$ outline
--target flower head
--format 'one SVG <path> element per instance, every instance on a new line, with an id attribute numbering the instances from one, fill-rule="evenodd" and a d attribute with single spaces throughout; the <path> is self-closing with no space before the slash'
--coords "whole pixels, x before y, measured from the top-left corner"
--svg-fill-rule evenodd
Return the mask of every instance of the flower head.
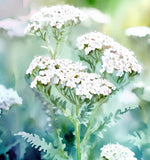
<path id="1" fill-rule="evenodd" d="M 80 71 L 84 71 L 87 67 L 86 66 L 82 66 L 82 64 L 78 62 L 77 63 L 73 63 L 71 60 L 65 59 L 59 60 L 61 59 L 51 59 L 50 57 L 46 56 L 40 56 L 34 58 L 26 72 L 26 74 L 30 74 L 34 75 L 34 71 L 37 69 L 39 70 L 38 74 L 34 76 L 34 79 L 31 84 L 31 87 L 36 87 L 37 81 L 40 81 L 42 84 L 46 85 L 50 83 L 52 84 L 56 84 L 61 83 L 59 84 L 65 85 L 67 82 L 68 87 L 72 87 L 71 88 L 75 85 L 73 82 L 71 84 L 71 78 L 73 77 L 77 77 L 77 75 Z"/>
<path id="2" fill-rule="evenodd" d="M 94 22 L 102 24 L 109 23 L 110 21 L 110 17 L 107 15 L 106 15 L 99 10 L 95 8 L 81 8 L 81 9 L 87 16 L 91 21 L 92 19 L 92 23 L 94 20 Z"/>
<path id="3" fill-rule="evenodd" d="M 70 60 L 66 59 L 61 59 L 63 60 L 57 59 L 53 60 L 46 56 L 39 56 L 41 57 L 36 57 L 31 63 L 26 73 L 34 76 L 34 78 L 31 84 L 31 88 L 36 88 L 36 86 L 39 82 L 43 85 L 47 85 L 49 84 L 54 85 L 59 84 L 63 87 L 65 86 L 67 87 L 75 90 L 76 95 L 80 95 L 84 98 L 92 99 L 93 95 L 102 95 L 106 96 L 110 94 L 115 88 L 115 86 L 106 80 L 100 79 L 100 75 L 92 73 L 87 73 L 86 70 L 87 67 L 78 62 L 74 63 Z"/>
<path id="4" fill-rule="evenodd" d="M 140 73 L 141 71 L 141 67 L 138 63 L 135 57 L 133 52 L 122 46 L 111 38 L 110 37 L 98 32 L 92 32 L 82 36 L 77 39 L 77 45 L 79 50 L 84 50 L 84 51 L 86 55 L 90 55 L 91 52 L 97 50 L 101 51 L 102 68 L 100 71 L 101 72 L 114 73 L 112 72 L 116 71 L 116 76 L 121 76 L 126 72 L 133 73 L 131 72 Z"/>
<path id="5" fill-rule="evenodd" d="M 79 76 L 80 82 L 76 88 L 76 94 L 86 98 L 90 99 L 94 96 L 92 95 L 101 95 L 106 96 L 112 93 L 113 92 L 111 91 L 116 89 L 114 85 L 108 81 L 104 79 L 101 78 L 100 75 L 99 75 L 95 73 L 80 72 Z"/>
<path id="6" fill-rule="evenodd" d="M 150 28 L 145 26 L 139 26 L 135 27 L 131 27 L 127 29 L 126 30 L 125 32 L 127 36 L 141 37 L 146 37 L 148 34 L 150 37 Z"/>
<path id="7" fill-rule="evenodd" d="M 26 29 L 26 32 L 31 33 L 39 32 L 43 32 L 47 30 L 50 26 L 57 29 L 61 29 L 64 25 L 72 26 L 81 22 L 84 18 L 83 14 L 79 9 L 74 7 L 75 6 L 65 5 L 56 5 L 58 6 L 46 7 L 42 8 L 41 10 L 33 15 L 30 20 L 31 22 Z"/>
<path id="8" fill-rule="evenodd" d="M 105 158 L 109 160 L 138 160 L 133 156 L 135 155 L 134 152 L 133 152 L 128 148 L 121 145 L 117 143 L 118 144 L 108 144 L 104 146 L 101 149 L 102 153 L 101 151 L 101 157 Z"/>
<path id="9" fill-rule="evenodd" d="M 7 89 L 2 85 L 0 85 L 0 109 L 9 110 L 9 108 L 13 105 L 21 105 L 22 103 L 22 98 L 18 96 L 17 92 L 12 89 Z"/>
<path id="10" fill-rule="evenodd" d="M 13 37 L 21 37 L 25 36 L 24 32 L 25 26 L 26 28 L 26 23 L 22 20 L 18 19 L 6 18 L 8 19 L 0 20 L 0 30 L 1 28 L 7 31 L 8 36 L 12 38 Z"/>

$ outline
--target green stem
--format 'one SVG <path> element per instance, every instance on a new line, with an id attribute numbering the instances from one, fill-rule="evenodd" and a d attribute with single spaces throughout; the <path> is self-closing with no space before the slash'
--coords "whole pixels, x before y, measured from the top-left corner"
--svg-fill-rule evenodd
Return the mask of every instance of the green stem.
<path id="1" fill-rule="evenodd" d="M 59 134 L 57 130 L 56 124 L 55 117 L 53 110 L 53 109 L 50 105 L 49 109 L 50 107 L 50 112 L 52 121 L 52 125 L 53 127 L 56 140 L 56 142 L 58 146 L 57 146 L 61 154 L 61 156 L 62 156 L 67 159 L 68 159 L 64 153 L 63 146 L 62 148 L 62 143 L 60 139 Z"/>
<path id="2" fill-rule="evenodd" d="M 77 152 L 77 156 L 78 160 L 81 160 L 81 156 L 80 147 L 80 126 L 78 122 L 79 121 L 76 121 L 75 126 L 75 130 L 76 140 Z"/>
<path id="3" fill-rule="evenodd" d="M 52 121 L 52 125 L 53 127 L 56 140 L 58 147 L 59 147 L 60 143 L 61 145 L 58 132 L 56 128 L 55 116 L 53 110 L 53 109 L 50 105 L 49 107 Z"/>
<path id="4" fill-rule="evenodd" d="M 52 124 L 54 131 L 54 135 L 56 139 L 57 144 L 62 157 L 66 158 L 67 160 L 68 158 L 64 153 L 64 152 L 61 141 L 59 135 L 58 131 L 57 130 L 55 116 L 52 106 L 49 106 L 51 118 L 52 120 Z M 51 104 L 52 103 L 50 99 L 50 96 L 42 91 L 43 90 L 40 90 L 41 92 L 45 97 L 47 101 Z M 69 119 L 73 122 L 72 118 L 71 117 L 68 113 L 67 111 L 66 111 L 61 107 L 58 108 L 62 110 L 61 111 L 68 115 Z"/>
<path id="5" fill-rule="evenodd" d="M 56 106 L 57 108 L 61 110 L 64 114 L 66 114 L 72 123 L 73 123 L 73 120 L 71 116 L 64 108 L 60 106 L 61 107 Z M 47 95 L 46 95 L 41 91 L 45 97 L 47 102 L 51 104 L 52 103 L 54 103 L 49 99 L 51 98 Z"/>
<path id="6" fill-rule="evenodd" d="M 58 40 L 56 44 L 55 50 L 53 55 L 52 58 L 55 59 L 57 54 L 60 42 L 60 40 Z"/>
<path id="7" fill-rule="evenodd" d="M 65 95 L 63 94 L 57 86 L 55 86 L 58 92 L 66 99 L 71 103 L 74 105 L 77 105 Z"/>
<path id="8" fill-rule="evenodd" d="M 58 92 L 71 103 L 74 105 L 76 105 L 76 117 L 77 117 L 74 121 L 71 116 L 69 116 L 71 121 L 73 122 L 75 129 L 76 140 L 77 152 L 77 156 L 78 160 L 81 160 L 80 143 L 80 125 L 78 119 L 79 113 L 80 105 L 77 105 L 72 101 L 65 95 L 60 91 L 58 87 L 55 86 Z"/>
<path id="9" fill-rule="evenodd" d="M 97 107 L 95 107 L 93 112 L 92 113 L 91 117 L 90 118 L 87 126 L 88 126 L 84 137 L 81 143 L 82 147 L 83 146 L 90 136 L 92 134 L 90 129 L 91 129 L 92 124 L 98 109 L 107 99 L 108 98 L 103 98 L 105 99 L 101 99 L 103 100 L 95 106 Z"/>
<path id="10" fill-rule="evenodd" d="M 47 41 L 45 39 L 44 42 L 45 42 L 48 49 L 49 55 L 50 53 L 51 59 L 53 56 L 53 52 L 52 47 L 51 49 Z"/>
<path id="11" fill-rule="evenodd" d="M 59 134 L 58 133 L 56 125 L 54 112 L 52 106 L 49 105 L 49 108 L 52 121 L 52 125 L 53 127 L 56 140 L 58 146 L 60 143 Z M 49 103 L 50 99 L 49 101 L 49 95 L 43 91 L 42 87 L 40 90 L 40 91 L 46 98 L 46 99 Z M 48 94 L 51 94 L 51 86 L 50 89 L 50 93 Z M 51 104 L 51 103 L 50 102 L 50 104 Z"/>
<path id="12" fill-rule="evenodd" d="M 77 118 L 76 119 L 74 124 L 75 128 L 76 141 L 77 153 L 77 159 L 80 160 L 81 160 L 81 156 L 80 145 L 80 124 L 78 120 L 78 118 Z M 76 108 L 76 118 L 77 116 L 78 117 L 79 113 L 79 111 L 80 105 L 77 105 Z"/>
<path id="13" fill-rule="evenodd" d="M 49 45 L 48 41 L 47 41 L 45 36 L 43 35 L 41 31 L 40 30 L 42 40 L 44 41 L 48 49 L 49 55 L 50 53 L 51 59 L 53 56 L 53 50 Z"/>

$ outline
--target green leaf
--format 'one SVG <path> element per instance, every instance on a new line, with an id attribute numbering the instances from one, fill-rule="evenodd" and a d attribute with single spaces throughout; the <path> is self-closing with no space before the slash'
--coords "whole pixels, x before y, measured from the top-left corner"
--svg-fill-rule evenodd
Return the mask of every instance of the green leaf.
<path id="1" fill-rule="evenodd" d="M 144 87 L 140 88 L 136 88 L 131 91 L 136 94 L 137 97 L 141 98 L 144 92 Z"/>
<path id="2" fill-rule="evenodd" d="M 35 135 L 24 132 L 19 132 L 15 134 L 15 136 L 19 135 L 23 137 L 26 141 L 32 145 L 32 147 L 33 147 L 39 150 L 40 151 L 44 150 L 42 151 L 46 152 L 50 149 L 48 148 L 51 147 L 51 144 L 47 144 L 45 141 L 45 139 L 43 139 L 41 140 L 38 135 L 34 134 Z"/>
<path id="3" fill-rule="evenodd" d="M 47 159 L 60 160 L 58 159 L 63 160 L 68 159 L 68 157 L 66 153 L 65 152 L 61 152 L 63 151 L 59 148 L 54 148 L 52 143 L 47 143 L 44 138 L 40 139 L 38 135 L 34 134 L 30 134 L 25 132 L 20 132 L 16 134 L 15 135 L 15 136 L 19 135 L 23 137 L 26 141 L 32 145 L 32 147 L 33 147 L 39 150 L 40 151 L 42 151 L 46 153 L 46 155 L 44 157 Z"/>
<path id="4" fill-rule="evenodd" d="M 94 105 L 90 103 L 91 104 L 86 105 L 86 104 L 81 106 L 80 111 L 80 112 L 79 116 L 80 114 L 79 119 L 80 123 L 86 126 L 87 126 L 89 120 L 91 116 L 92 112 L 94 108 Z"/>
<path id="5" fill-rule="evenodd" d="M 119 121 L 124 114 L 133 109 L 129 107 L 130 108 L 126 108 L 123 110 L 119 109 L 114 113 L 115 114 L 111 113 L 107 116 L 105 116 L 101 122 L 97 121 L 97 124 L 96 122 L 91 130 L 95 133 L 93 134 L 100 136 L 98 137 L 103 138 L 104 134 L 104 132 L 106 132 L 108 128 L 112 127 L 113 125 Z"/>

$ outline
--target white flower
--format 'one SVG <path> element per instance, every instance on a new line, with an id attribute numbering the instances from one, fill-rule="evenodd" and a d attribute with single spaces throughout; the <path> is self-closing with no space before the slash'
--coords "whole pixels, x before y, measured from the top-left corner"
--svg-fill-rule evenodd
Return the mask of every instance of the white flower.
<path id="1" fill-rule="evenodd" d="M 2 20 L 0 20 L 0 30 L 1 28 L 7 31 L 8 36 L 12 38 L 13 37 L 23 37 L 25 36 L 24 32 L 25 26 L 26 28 L 26 24 L 27 23 L 23 22 L 23 20 L 9 18 Z"/>
<path id="2" fill-rule="evenodd" d="M 90 52 L 96 50 L 94 49 L 98 49 L 101 50 L 102 48 L 107 46 L 107 47 L 111 46 L 111 45 L 114 41 L 113 39 L 99 32 L 92 32 L 88 33 L 79 37 L 78 36 L 77 42 L 77 46 L 79 50 L 82 50 L 87 49 L 88 51 L 87 50 L 86 55 L 90 53 Z"/>
<path id="3" fill-rule="evenodd" d="M 138 26 L 136 27 L 131 27 L 125 30 L 125 34 L 128 36 L 142 37 L 146 37 L 148 34 L 150 37 L 150 28 L 145 26 Z"/>
<path id="4" fill-rule="evenodd" d="M 13 105 L 21 105 L 22 103 L 22 98 L 18 96 L 17 92 L 12 89 L 7 89 L 2 85 L 0 85 L 0 109 L 9 110 L 9 108 Z"/>
<path id="5" fill-rule="evenodd" d="M 26 29 L 26 32 L 29 33 L 34 33 L 38 31 L 40 31 L 42 32 L 46 30 L 47 31 L 50 26 L 55 28 L 60 29 L 65 25 L 70 25 L 68 26 L 74 25 L 81 22 L 83 19 L 84 21 L 84 16 L 83 12 L 73 6 L 67 5 L 56 5 L 58 6 L 46 7 L 42 8 L 41 10 L 33 15 L 32 15 L 30 20 L 31 22 Z"/>
<path id="6" fill-rule="evenodd" d="M 109 160 L 138 160 L 133 156 L 135 155 L 134 152 L 133 152 L 128 148 L 121 145 L 117 143 L 118 144 L 108 144 L 103 146 L 103 148 L 101 148 L 101 157 L 105 158 Z"/>
<path id="7" fill-rule="evenodd" d="M 77 86 L 75 90 L 77 95 L 84 96 L 86 96 L 84 97 L 90 99 L 94 96 L 92 95 L 102 95 L 106 96 L 110 94 L 111 94 L 112 90 L 115 90 L 116 89 L 114 85 L 108 81 L 100 78 L 100 75 L 99 75 L 95 73 L 93 73 L 81 72 L 80 74 L 79 72 L 79 76 L 78 78 L 80 79 L 80 83 Z"/>
<path id="8" fill-rule="evenodd" d="M 110 17 L 107 15 L 106 15 L 99 10 L 95 8 L 81 8 L 81 9 L 87 16 L 89 18 L 93 21 L 94 21 L 98 23 L 105 23 L 103 24 L 108 23 L 110 22 Z"/>
<path id="9" fill-rule="evenodd" d="M 138 62 L 134 56 L 134 53 L 126 48 L 122 46 L 111 38 L 101 33 L 97 32 L 92 32 L 82 36 L 77 39 L 77 46 L 79 50 L 84 50 L 84 51 L 86 55 L 90 55 L 92 51 L 98 50 L 102 50 L 101 56 L 102 62 L 102 69 L 99 71 L 102 73 L 106 71 L 108 73 L 113 73 L 115 70 L 116 72 L 116 76 L 123 76 L 125 72 L 127 72 L 132 73 L 130 72 L 140 73 L 142 68 L 141 65 L 138 64 Z"/>
<path id="10" fill-rule="evenodd" d="M 31 63 L 27 71 L 27 74 L 31 74 L 34 78 L 31 84 L 31 88 L 36 88 L 36 86 L 39 82 L 44 85 L 48 85 L 49 84 L 53 85 L 61 83 L 62 87 L 62 88 L 66 86 L 66 87 L 71 88 L 75 90 L 76 95 L 80 95 L 84 98 L 92 99 L 93 95 L 102 95 L 106 96 L 110 94 L 111 94 L 112 90 L 115 90 L 115 86 L 111 83 L 106 80 L 101 79 L 99 74 L 93 73 L 87 73 L 86 70 L 87 67 L 78 62 L 74 63 L 71 60 L 63 59 L 62 60 L 58 59 L 54 60 L 49 57 L 45 56 L 39 56 L 41 57 L 36 57 Z"/>
<path id="11" fill-rule="evenodd" d="M 58 59 L 54 60 L 47 56 L 40 56 L 34 58 L 26 72 L 26 74 L 29 74 L 34 76 L 35 77 L 32 82 L 31 84 L 31 88 L 36 88 L 37 83 L 38 81 L 45 85 L 50 84 L 48 83 L 57 84 L 60 82 L 62 84 L 66 84 L 67 82 L 67 86 L 72 88 L 75 84 L 77 82 L 73 81 L 72 77 L 74 77 L 79 73 L 77 72 L 83 71 L 87 68 L 86 66 L 82 66 L 82 64 L 78 62 L 77 63 L 73 63 L 71 60 L 65 59 L 61 59 L 63 60 Z M 37 74 L 36 70 L 37 69 L 39 70 Z M 35 71 L 36 73 L 34 73 Z"/>

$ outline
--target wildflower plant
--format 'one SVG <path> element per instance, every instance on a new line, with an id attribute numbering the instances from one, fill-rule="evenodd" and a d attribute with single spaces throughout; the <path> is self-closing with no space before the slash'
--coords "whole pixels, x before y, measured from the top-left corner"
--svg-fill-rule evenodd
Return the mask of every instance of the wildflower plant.
<path id="1" fill-rule="evenodd" d="M 84 14 L 78 9 L 72 6 L 66 5 L 53 6 L 48 8 L 42 8 L 41 10 L 31 17 L 31 21 L 26 30 L 27 32 L 38 36 L 44 40 L 50 55 L 35 57 L 27 69 L 26 73 L 31 81 L 30 87 L 38 91 L 48 104 L 48 107 L 55 137 L 54 142 L 47 143 L 44 139 L 41 140 L 35 133 L 34 135 L 24 132 L 20 132 L 16 134 L 23 137 L 36 148 L 46 153 L 45 159 L 74 159 L 83 160 L 88 159 L 88 152 L 92 146 L 90 144 L 90 137 L 99 130 L 101 131 L 103 127 L 100 123 L 93 123 L 98 121 L 98 117 L 97 112 L 101 105 L 107 102 L 111 94 L 115 93 L 120 87 L 124 87 L 129 81 L 131 77 L 135 76 L 141 72 L 141 67 L 134 56 L 134 53 L 130 51 L 116 42 L 111 38 L 98 32 L 93 32 L 82 36 L 77 39 L 78 55 L 81 61 L 82 62 L 74 62 L 68 59 L 58 59 L 61 53 L 58 49 L 61 40 L 66 40 L 73 27 L 80 23 L 84 18 Z M 66 150 L 66 146 L 63 142 L 61 135 L 61 131 L 56 123 L 58 119 L 58 117 L 64 115 L 71 123 L 74 129 L 76 157 L 72 157 L 74 156 Z M 53 37 L 56 40 L 56 44 L 54 48 L 50 44 Z M 83 136 L 81 136 L 81 132 L 84 128 L 85 132 Z"/>
<path id="2" fill-rule="evenodd" d="M 0 86 L 0 110 L 3 111 L 8 111 L 10 108 L 11 107 L 15 105 L 21 105 L 22 103 L 22 98 L 20 97 L 19 96 L 16 91 L 15 92 L 12 88 L 10 89 L 6 89 L 5 86 L 1 85 Z"/>
<path id="3" fill-rule="evenodd" d="M 127 36 L 134 36 L 132 37 L 136 36 L 134 37 L 140 37 L 138 38 L 143 37 L 150 36 L 150 28 L 146 26 L 139 26 L 135 27 L 131 27 L 127 29 L 126 30 L 125 32 Z"/>
<path id="4" fill-rule="evenodd" d="M 113 160 L 128 160 L 126 159 L 133 160 L 137 160 L 134 156 L 135 154 L 128 148 L 121 145 L 117 143 L 118 144 L 108 144 L 103 146 L 103 148 L 101 148 L 101 159 L 104 160 L 110 159 Z"/>
<path id="5" fill-rule="evenodd" d="M 59 44 L 67 39 L 69 34 L 71 31 L 72 27 L 77 25 L 78 24 L 87 17 L 85 16 L 84 16 L 83 12 L 73 6 L 65 5 L 56 5 L 58 6 L 46 7 L 42 8 L 41 10 L 33 15 L 30 20 L 30 24 L 28 26 L 25 31 L 26 33 L 33 34 L 40 37 L 45 43 L 46 47 L 51 55 L 52 58 L 55 58 Z M 51 44 L 54 39 L 56 40 L 56 44 L 55 50 L 52 49 Z"/>

